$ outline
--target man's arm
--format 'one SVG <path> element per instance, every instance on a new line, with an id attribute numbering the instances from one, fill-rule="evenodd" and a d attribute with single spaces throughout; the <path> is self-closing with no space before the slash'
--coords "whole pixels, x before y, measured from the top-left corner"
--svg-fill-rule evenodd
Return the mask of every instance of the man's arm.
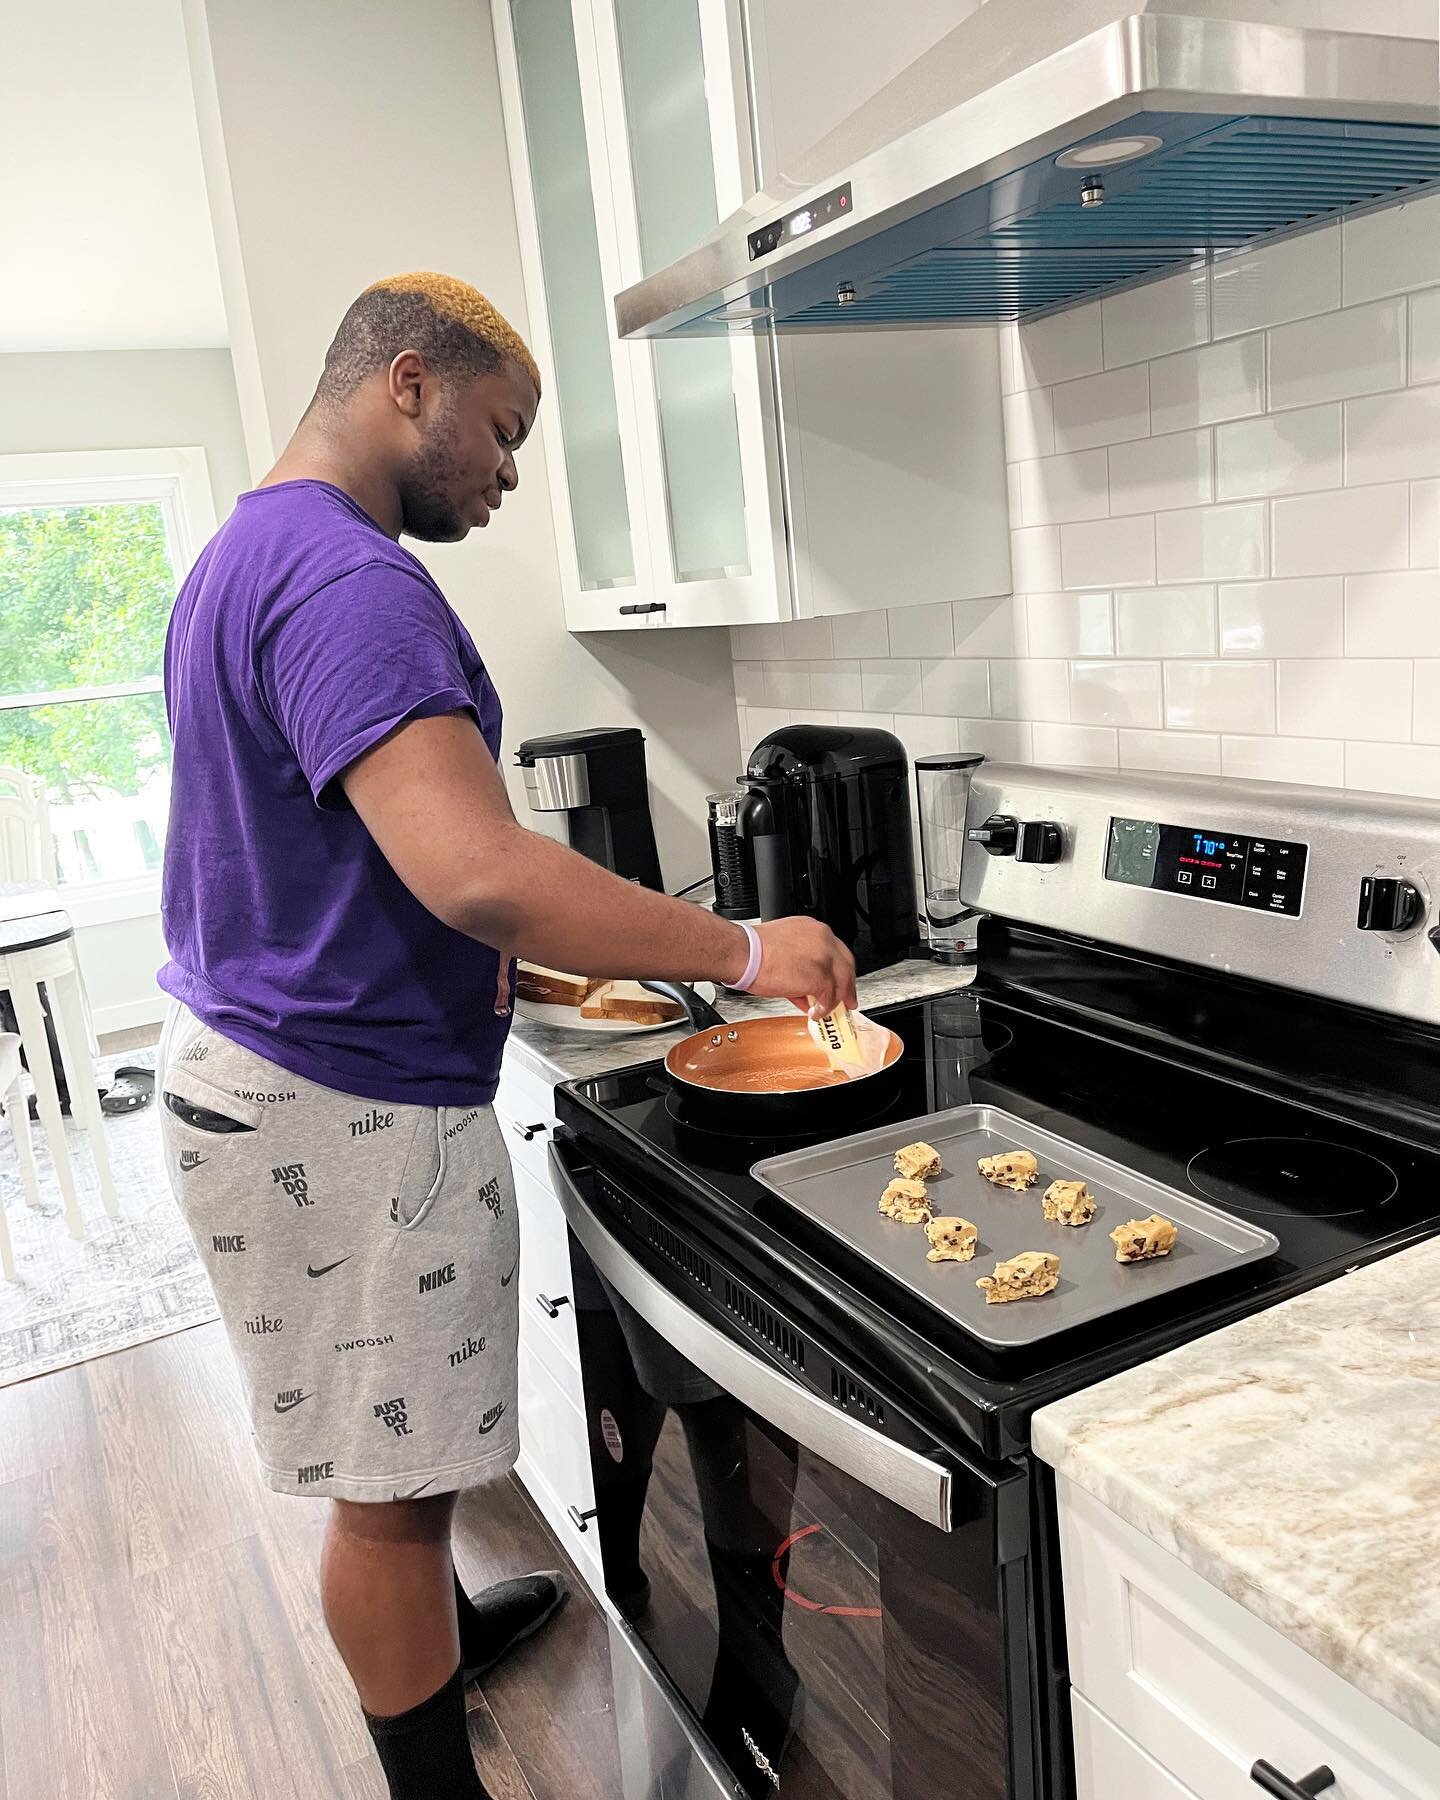
<path id="1" fill-rule="evenodd" d="M 401 880 L 429 911 L 458 931 L 545 965 L 587 975 L 735 982 L 746 968 L 749 950 L 745 932 L 702 907 L 671 899 L 623 880 L 563 845 L 519 826 L 484 740 L 468 713 L 409 721 L 357 760 L 341 777 L 346 796 Z M 799 1000 L 812 995 L 826 1011 L 841 1001 L 855 1005 L 853 957 L 823 924 L 806 918 L 789 918 L 760 927 L 763 958 L 752 992 Z"/>

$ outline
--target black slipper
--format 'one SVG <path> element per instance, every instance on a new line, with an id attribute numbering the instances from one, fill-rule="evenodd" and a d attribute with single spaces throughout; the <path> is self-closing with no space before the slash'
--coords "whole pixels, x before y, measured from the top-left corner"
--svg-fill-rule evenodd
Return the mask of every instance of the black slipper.
<path id="1" fill-rule="evenodd" d="M 154 1070 L 134 1065 L 116 1067 L 112 1077 L 112 1086 L 100 1097 L 101 1112 L 113 1116 L 141 1110 L 151 1102 L 154 1093 L 155 1075 Z"/>

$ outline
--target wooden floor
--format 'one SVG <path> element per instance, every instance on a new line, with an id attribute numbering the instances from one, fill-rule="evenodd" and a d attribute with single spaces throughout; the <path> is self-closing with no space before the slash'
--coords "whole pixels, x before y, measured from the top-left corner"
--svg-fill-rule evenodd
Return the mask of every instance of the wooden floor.
<path id="1" fill-rule="evenodd" d="M 315 1568 L 325 1504 L 277 1495 L 258 1482 L 235 1368 L 218 1324 L 201 1327 L 0 1390 L 0 1800 L 386 1800 L 387 1791 L 351 1686 L 323 1627 Z M 618 1759 L 604 1619 L 575 1576 L 573 1599 L 543 1634 L 522 1647 L 471 1696 L 470 1733 L 481 1775 L 497 1800 L 557 1800 L 619 1793 Z M 564 1554 L 516 1484 L 507 1481 L 462 1497 L 456 1532 L 457 1566 L 470 1589 L 536 1567 L 566 1566 Z"/>

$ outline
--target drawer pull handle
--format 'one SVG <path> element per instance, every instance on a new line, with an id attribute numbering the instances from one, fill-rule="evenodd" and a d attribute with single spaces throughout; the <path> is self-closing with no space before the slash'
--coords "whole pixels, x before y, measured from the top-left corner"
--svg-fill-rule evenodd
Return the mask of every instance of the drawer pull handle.
<path id="1" fill-rule="evenodd" d="M 541 1292 L 536 1297 L 537 1303 L 550 1319 L 558 1318 L 560 1308 L 570 1304 L 569 1297 L 563 1295 L 552 1299 Z"/>
<path id="2" fill-rule="evenodd" d="M 541 1136 L 549 1129 L 546 1122 L 541 1122 L 524 1126 L 517 1123 L 515 1128 L 525 1143 L 531 1142 L 537 1136 Z"/>
<path id="3" fill-rule="evenodd" d="M 1250 1779 L 1277 1800 L 1310 1800 L 1335 1785 L 1336 1778 L 1329 1766 L 1322 1766 L 1297 1780 L 1292 1780 L 1266 1761 L 1257 1759 L 1251 1770 Z"/>
<path id="4" fill-rule="evenodd" d="M 597 1516 L 598 1508 L 593 1508 L 588 1511 L 582 1512 L 573 1504 L 567 1508 L 567 1514 L 579 1533 L 584 1533 L 588 1531 L 588 1522 Z"/>

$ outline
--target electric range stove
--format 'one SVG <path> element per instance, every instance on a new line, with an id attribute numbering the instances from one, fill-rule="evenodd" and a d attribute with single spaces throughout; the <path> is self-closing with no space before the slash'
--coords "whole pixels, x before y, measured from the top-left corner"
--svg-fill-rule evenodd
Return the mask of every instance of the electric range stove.
<path id="1" fill-rule="evenodd" d="M 980 1800 L 1064 1800 L 1073 1791 L 1053 1483 L 1028 1452 L 1028 1421 L 1038 1407 L 1440 1229 L 1440 956 L 1428 938 L 1431 859 L 1440 870 L 1440 809 L 1240 784 L 997 769 L 976 778 L 971 822 L 1034 817 L 1060 825 L 1058 863 L 1036 866 L 986 855 L 966 862 L 966 900 L 988 907 L 974 987 L 875 1012 L 904 1042 L 898 1086 L 873 1110 L 857 1086 L 855 1132 L 973 1102 L 990 1104 L 1275 1233 L 1276 1255 L 1027 1349 L 992 1351 L 753 1179 L 752 1164 L 812 1139 L 730 1135 L 690 1121 L 658 1063 L 560 1088 L 556 1176 L 569 1221 L 601 1546 L 613 1601 L 618 1690 L 631 1696 L 625 1800 L 778 1792 L 808 1800 L 912 1800 L 923 1792 Z"/>

